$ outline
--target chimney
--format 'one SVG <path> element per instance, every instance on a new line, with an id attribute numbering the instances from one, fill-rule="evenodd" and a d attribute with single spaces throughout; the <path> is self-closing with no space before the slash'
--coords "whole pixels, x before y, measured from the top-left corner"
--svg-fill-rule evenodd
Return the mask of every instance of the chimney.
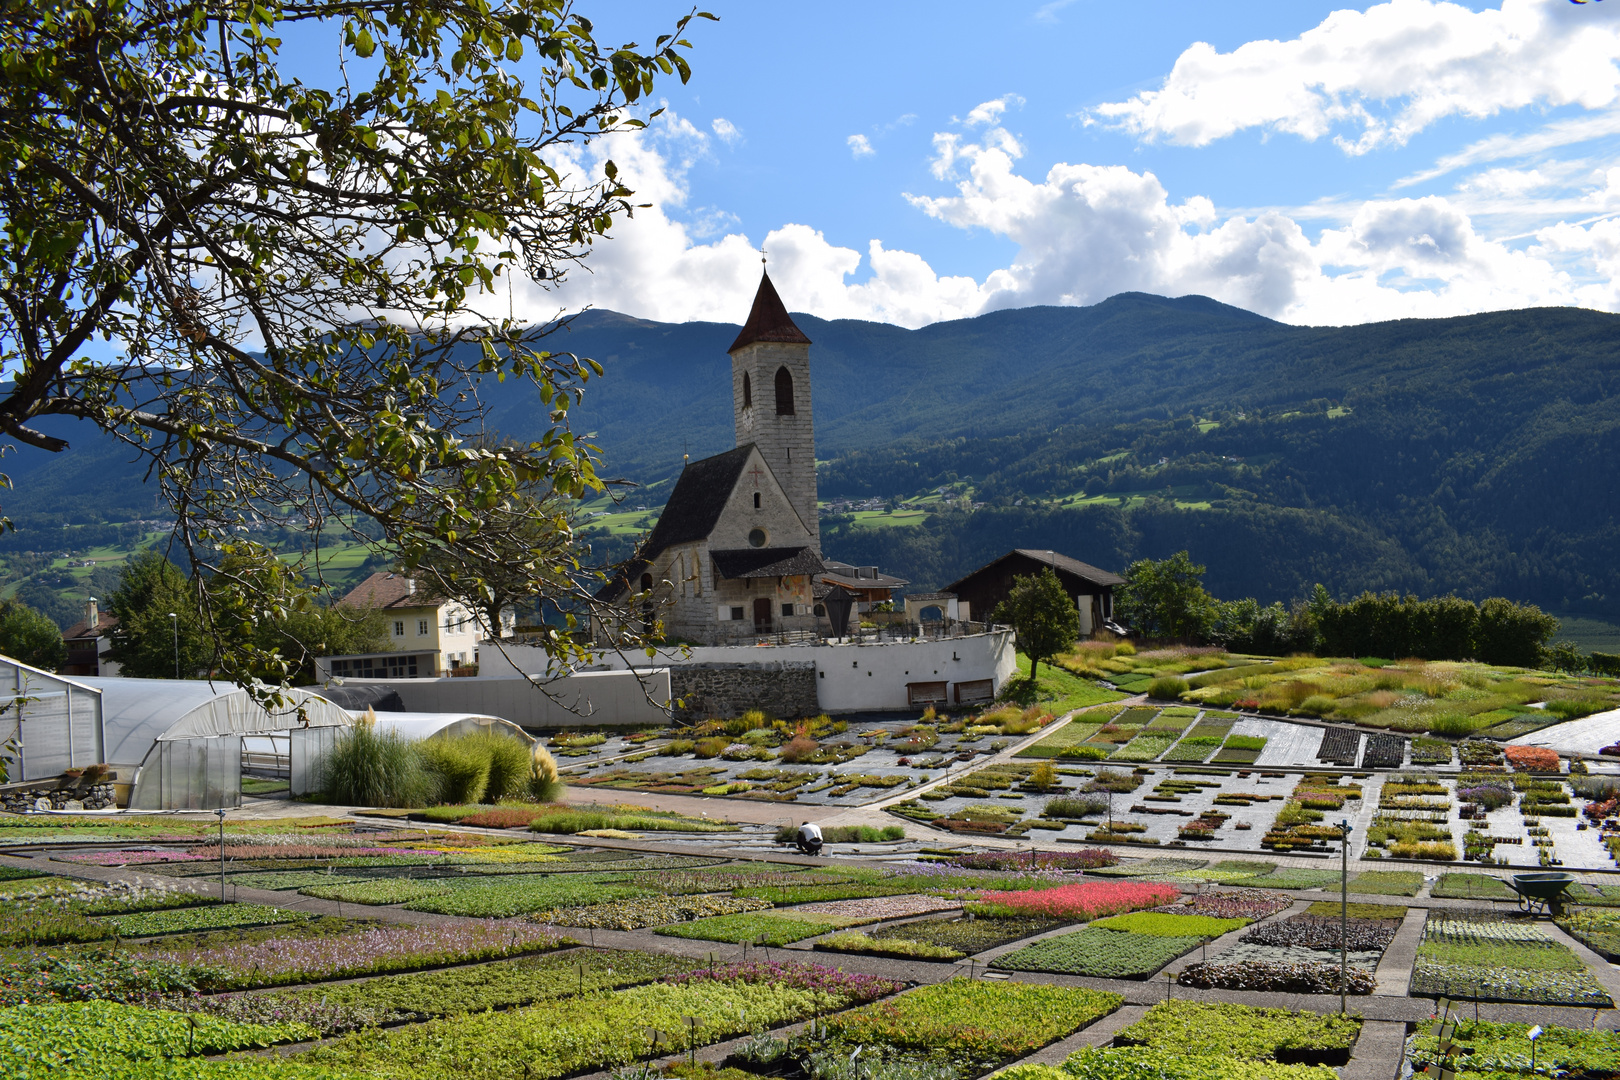
<path id="1" fill-rule="evenodd" d="M 87 629 L 94 629 L 99 626 L 99 617 L 98 602 L 97 598 L 89 597 L 85 604 L 85 621 Z"/>
<path id="2" fill-rule="evenodd" d="M 406 595 L 414 595 L 416 591 L 416 583 L 414 578 L 408 577 L 405 579 Z"/>

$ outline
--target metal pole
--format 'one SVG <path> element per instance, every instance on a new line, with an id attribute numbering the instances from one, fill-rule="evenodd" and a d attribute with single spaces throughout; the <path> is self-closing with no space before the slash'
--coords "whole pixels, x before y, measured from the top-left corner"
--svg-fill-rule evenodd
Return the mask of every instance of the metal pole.
<path id="1" fill-rule="evenodd" d="M 1348 844 L 1351 828 L 1347 819 L 1342 819 L 1340 824 L 1341 836 L 1341 964 L 1339 984 L 1341 1004 L 1341 1015 L 1346 1014 L 1347 954 L 1347 892 L 1348 870 Z"/>
<path id="2" fill-rule="evenodd" d="M 220 886 L 221 890 L 220 897 L 223 903 L 226 899 L 226 873 L 225 850 L 223 829 L 226 811 L 223 807 L 216 810 L 219 822 L 220 872 Z"/>

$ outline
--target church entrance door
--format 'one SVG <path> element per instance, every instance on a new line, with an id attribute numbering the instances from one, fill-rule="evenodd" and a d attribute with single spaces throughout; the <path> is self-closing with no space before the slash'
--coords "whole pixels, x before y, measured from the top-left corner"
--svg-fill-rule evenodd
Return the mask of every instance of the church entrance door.
<path id="1" fill-rule="evenodd" d="M 753 602 L 753 615 L 756 633 L 766 633 L 771 631 L 772 625 L 772 601 L 768 598 L 756 598 Z"/>

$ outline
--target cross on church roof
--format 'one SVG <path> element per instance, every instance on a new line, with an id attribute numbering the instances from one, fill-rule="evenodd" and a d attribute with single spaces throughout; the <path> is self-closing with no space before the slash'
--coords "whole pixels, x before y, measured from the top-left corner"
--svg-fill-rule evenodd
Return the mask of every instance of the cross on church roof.
<path id="1" fill-rule="evenodd" d="M 748 470 L 748 474 L 753 476 L 756 489 L 759 485 L 759 480 L 765 474 L 756 463 L 753 468 Z"/>

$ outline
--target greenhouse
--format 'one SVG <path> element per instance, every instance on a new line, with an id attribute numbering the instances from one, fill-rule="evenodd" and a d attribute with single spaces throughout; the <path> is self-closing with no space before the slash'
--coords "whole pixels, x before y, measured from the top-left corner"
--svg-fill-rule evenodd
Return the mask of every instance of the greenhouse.
<path id="1" fill-rule="evenodd" d="M 119 772 L 119 780 L 129 782 L 128 807 L 141 810 L 213 809 L 240 805 L 242 737 L 270 735 L 311 728 L 337 729 L 352 723 L 351 714 L 317 695 L 298 689 L 283 691 L 287 704 L 268 710 L 244 690 L 226 682 L 116 678 L 81 678 L 75 682 L 99 692 L 105 761 Z"/>

